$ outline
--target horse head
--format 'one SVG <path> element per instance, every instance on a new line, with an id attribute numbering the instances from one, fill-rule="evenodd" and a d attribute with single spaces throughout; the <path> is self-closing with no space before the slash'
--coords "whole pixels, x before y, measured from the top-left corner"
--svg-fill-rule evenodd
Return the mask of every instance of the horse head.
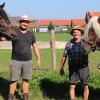
<path id="1" fill-rule="evenodd" d="M 94 44 L 95 43 L 97 48 L 99 48 L 100 50 L 100 17 L 96 16 L 90 18 L 88 24 L 87 22 L 85 29 L 84 27 L 84 32 L 83 39 L 87 42 L 91 44 Z"/>
<path id="2" fill-rule="evenodd" d="M 0 37 L 4 37 L 8 39 L 11 39 L 15 37 L 16 33 L 13 28 L 10 22 L 6 12 L 3 8 L 4 8 L 5 4 L 4 2 L 1 6 L 0 4 Z"/>

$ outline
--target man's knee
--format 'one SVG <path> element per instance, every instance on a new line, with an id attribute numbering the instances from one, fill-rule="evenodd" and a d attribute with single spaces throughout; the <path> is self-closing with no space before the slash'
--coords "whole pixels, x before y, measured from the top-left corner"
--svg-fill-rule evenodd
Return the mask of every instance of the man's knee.
<path id="1" fill-rule="evenodd" d="M 23 79 L 23 82 L 27 82 L 28 84 L 29 80 L 27 79 Z"/>

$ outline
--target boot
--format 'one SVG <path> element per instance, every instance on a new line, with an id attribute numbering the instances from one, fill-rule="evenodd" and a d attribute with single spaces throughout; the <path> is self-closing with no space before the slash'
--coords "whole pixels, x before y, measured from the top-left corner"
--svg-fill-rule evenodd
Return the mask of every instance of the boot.
<path id="1" fill-rule="evenodd" d="M 14 100 L 14 94 L 9 94 L 8 99 L 9 100 Z"/>
<path id="2" fill-rule="evenodd" d="M 23 96 L 23 100 L 28 100 L 28 93 L 24 93 Z"/>

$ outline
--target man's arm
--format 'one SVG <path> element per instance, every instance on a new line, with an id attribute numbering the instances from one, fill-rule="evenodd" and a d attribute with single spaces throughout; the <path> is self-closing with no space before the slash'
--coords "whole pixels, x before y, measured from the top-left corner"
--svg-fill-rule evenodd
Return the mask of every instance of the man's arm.
<path id="1" fill-rule="evenodd" d="M 64 73 L 64 66 L 66 61 L 66 57 L 62 57 L 61 61 L 60 74 L 63 75 Z"/>
<path id="2" fill-rule="evenodd" d="M 64 66 L 66 61 L 66 57 L 62 57 L 61 63 L 62 69 Z"/>
<path id="3" fill-rule="evenodd" d="M 37 66 L 40 67 L 41 63 L 40 55 L 39 50 L 36 43 L 33 43 L 32 47 L 33 45 L 33 49 L 35 53 L 37 60 Z"/>
<path id="4" fill-rule="evenodd" d="M 63 75 L 64 73 L 64 67 L 67 57 L 67 50 L 70 46 L 70 42 L 66 43 L 66 44 L 63 54 L 61 61 L 60 74 Z"/>

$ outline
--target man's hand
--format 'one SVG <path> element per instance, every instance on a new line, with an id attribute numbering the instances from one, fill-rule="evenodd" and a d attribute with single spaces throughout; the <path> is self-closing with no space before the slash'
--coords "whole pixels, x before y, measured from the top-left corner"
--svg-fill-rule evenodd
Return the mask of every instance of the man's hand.
<path id="1" fill-rule="evenodd" d="M 41 59 L 37 60 L 37 63 L 38 69 L 41 65 L 41 61 L 39 60 Z"/>
<path id="2" fill-rule="evenodd" d="M 61 76 L 64 75 L 64 69 L 62 67 L 60 70 L 60 74 Z"/>

